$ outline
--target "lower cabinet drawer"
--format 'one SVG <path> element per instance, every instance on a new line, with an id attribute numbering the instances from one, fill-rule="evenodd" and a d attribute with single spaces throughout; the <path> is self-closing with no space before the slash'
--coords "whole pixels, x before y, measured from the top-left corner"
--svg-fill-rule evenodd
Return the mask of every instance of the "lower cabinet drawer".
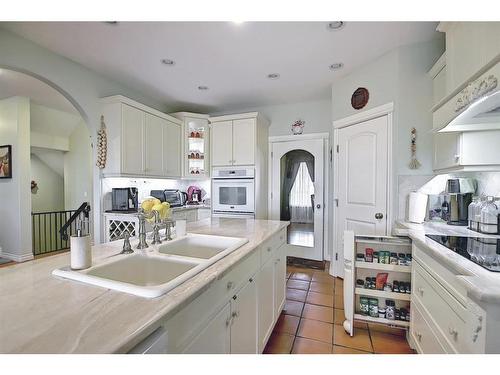
<path id="1" fill-rule="evenodd" d="M 412 319 L 412 323 L 410 331 L 411 338 L 414 343 L 419 354 L 444 354 L 446 351 L 441 344 L 428 323 L 424 317 L 424 314 L 420 310 L 415 303 L 412 303 L 411 309 Z"/>
<path id="2" fill-rule="evenodd" d="M 267 240 L 260 246 L 261 250 L 261 266 L 265 264 L 269 258 L 270 259 L 273 254 L 273 252 L 279 248 L 285 243 L 286 239 L 286 228 L 280 231 Z"/>
<path id="3" fill-rule="evenodd" d="M 465 318 L 467 313 L 465 307 L 431 276 L 418 262 L 414 262 L 414 269 L 413 292 L 412 299 L 416 300 L 423 308 L 437 328 L 437 334 L 442 336 L 450 346 L 454 352 L 463 352 L 462 349 L 465 345 L 466 335 L 466 327 Z"/>

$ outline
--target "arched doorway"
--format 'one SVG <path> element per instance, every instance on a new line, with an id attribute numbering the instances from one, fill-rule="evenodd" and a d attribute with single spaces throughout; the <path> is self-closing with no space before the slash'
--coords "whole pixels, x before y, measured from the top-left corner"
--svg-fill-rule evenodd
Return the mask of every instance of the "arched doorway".
<path id="1" fill-rule="evenodd" d="M 4 208 L 5 223 L 0 223 L 1 233 L 1 257 L 19 261 L 27 260 L 35 256 L 69 248 L 67 243 L 61 241 L 58 230 L 76 208 L 84 201 L 92 202 L 93 178 L 91 135 L 85 118 L 82 114 L 81 108 L 77 108 L 67 95 L 38 77 L 14 70 L 0 68 L 0 133 L 2 141 L 10 145 L 12 150 L 12 178 L 3 180 L 0 186 L 0 193 L 9 195 L 13 198 Z"/>
<path id="2" fill-rule="evenodd" d="M 287 238 L 287 255 L 293 257 L 319 261 L 324 261 L 323 241 L 324 237 L 324 198 L 323 194 L 324 186 L 324 139 L 302 139 L 300 140 L 289 140 L 271 143 L 272 152 L 271 169 L 271 191 L 270 218 L 279 220 L 290 221 Z"/>

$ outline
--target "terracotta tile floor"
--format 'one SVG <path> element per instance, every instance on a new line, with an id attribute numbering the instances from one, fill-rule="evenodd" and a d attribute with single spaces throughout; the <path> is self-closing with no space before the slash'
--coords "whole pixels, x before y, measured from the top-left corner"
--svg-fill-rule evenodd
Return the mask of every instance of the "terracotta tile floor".
<path id="1" fill-rule="evenodd" d="M 355 335 L 351 337 L 345 333 L 342 324 L 344 319 L 343 300 L 343 279 L 334 278 L 324 271 L 288 266 L 287 271 L 287 288 L 285 308 L 277 323 L 266 347 L 263 353 L 276 354 L 366 354 L 374 353 L 393 354 L 408 354 L 413 352 L 407 343 L 404 330 L 396 329 L 374 324 L 367 324 L 363 322 L 355 322 Z"/>

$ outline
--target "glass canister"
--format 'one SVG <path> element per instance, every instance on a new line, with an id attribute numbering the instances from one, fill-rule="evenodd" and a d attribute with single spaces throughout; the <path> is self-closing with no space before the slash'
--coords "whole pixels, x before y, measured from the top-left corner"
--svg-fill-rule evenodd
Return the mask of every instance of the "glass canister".
<path id="1" fill-rule="evenodd" d="M 476 209 L 477 211 L 479 204 L 480 206 L 480 199 L 478 196 L 474 196 L 471 203 L 469 204 L 468 209 L 468 215 L 469 229 L 476 231 L 480 230 L 479 229 L 478 226 L 478 222 L 475 221 L 476 213 Z"/>
<path id="2" fill-rule="evenodd" d="M 488 234 L 498 234 L 498 217 L 500 213 L 499 206 L 499 201 L 492 197 L 488 197 L 486 203 L 481 210 L 481 215 L 480 232 Z"/>

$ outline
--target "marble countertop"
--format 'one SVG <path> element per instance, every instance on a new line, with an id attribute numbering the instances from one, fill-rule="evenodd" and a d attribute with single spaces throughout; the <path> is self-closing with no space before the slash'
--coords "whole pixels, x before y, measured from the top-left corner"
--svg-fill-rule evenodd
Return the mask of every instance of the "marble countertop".
<path id="1" fill-rule="evenodd" d="M 499 235 L 488 235 L 475 232 L 470 230 L 466 227 L 454 226 L 450 226 L 443 222 L 427 222 L 423 224 L 415 224 L 402 221 L 397 221 L 392 234 L 409 236 L 419 248 L 427 253 L 441 264 L 455 273 L 458 281 L 466 288 L 469 297 L 477 302 L 500 304 L 500 273 L 489 271 L 456 253 L 446 247 L 427 237 L 426 234 L 433 235 L 454 236 L 475 237 L 500 239 Z"/>
<path id="2" fill-rule="evenodd" d="M 72 281 L 57 278 L 51 275 L 53 269 L 69 265 L 69 253 L 55 255 L 0 269 L 0 353 L 125 353 L 158 327 L 161 320 L 170 317 L 199 295 L 237 263 L 251 253 L 261 243 L 289 224 L 287 222 L 247 219 L 212 218 L 188 224 L 188 232 L 196 233 L 248 238 L 249 242 L 187 281 L 160 297 L 152 299 L 148 299 Z M 94 264 L 100 260 L 121 251 L 122 240 L 92 247 Z"/>

